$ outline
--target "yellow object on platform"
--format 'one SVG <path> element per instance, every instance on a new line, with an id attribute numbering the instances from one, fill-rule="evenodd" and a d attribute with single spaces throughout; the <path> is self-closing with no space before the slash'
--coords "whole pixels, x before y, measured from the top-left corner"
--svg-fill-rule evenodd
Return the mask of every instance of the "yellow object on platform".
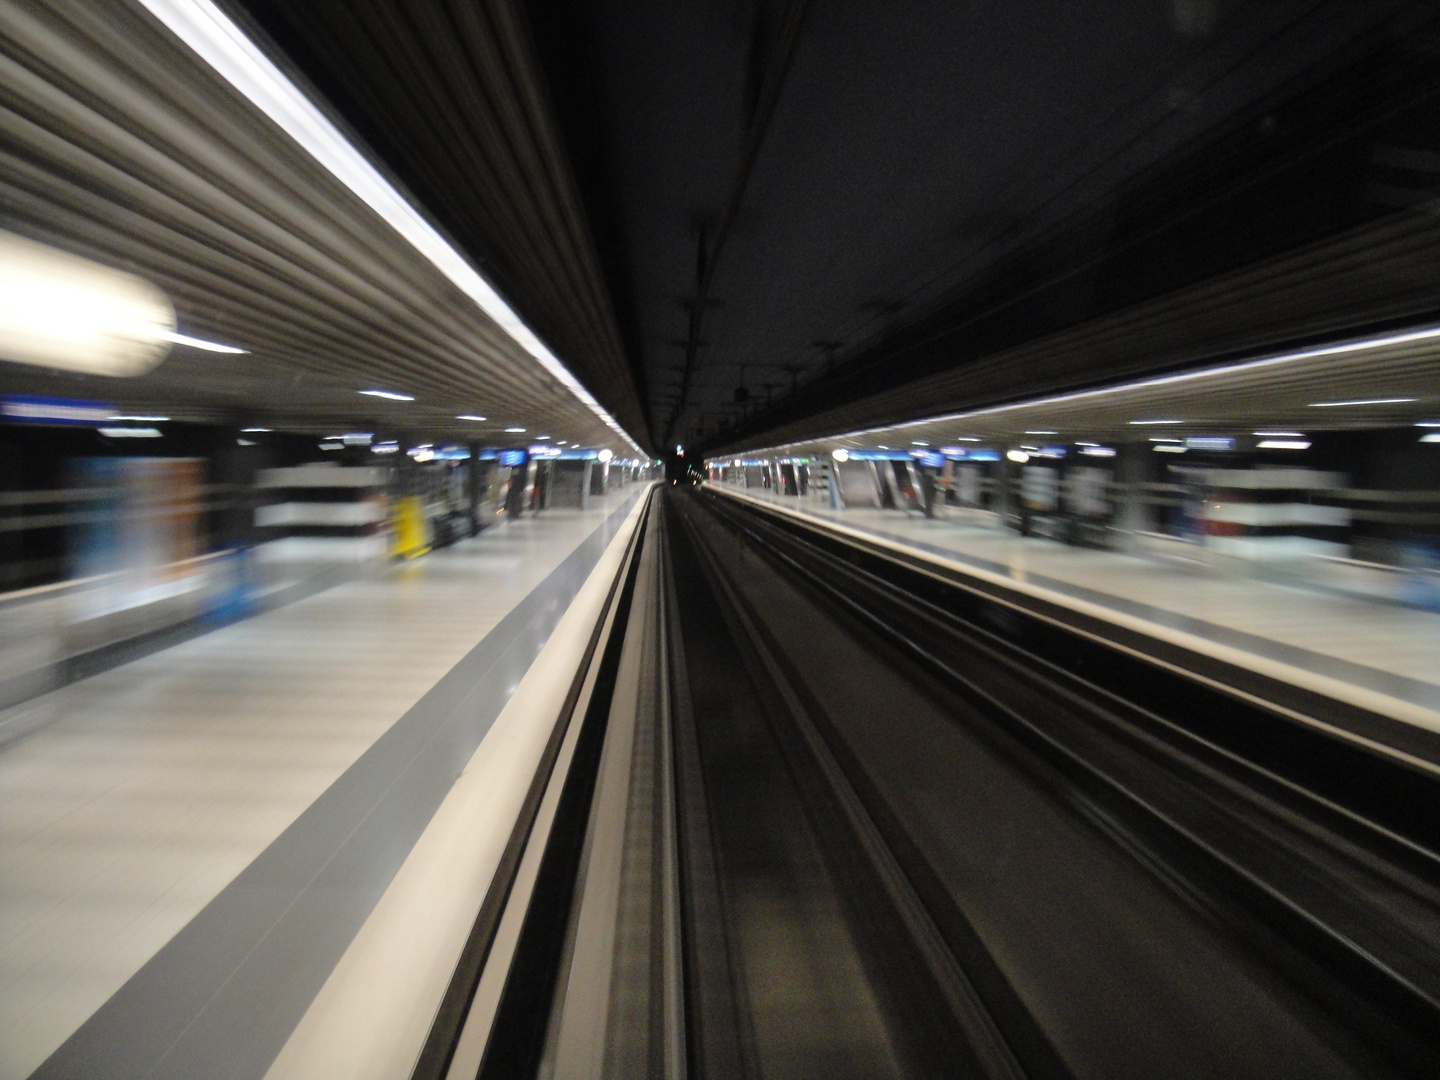
<path id="1" fill-rule="evenodd" d="M 415 558 L 431 550 L 427 542 L 422 500 L 420 496 L 405 496 L 392 501 L 391 513 L 393 542 L 392 555 L 404 558 Z"/>

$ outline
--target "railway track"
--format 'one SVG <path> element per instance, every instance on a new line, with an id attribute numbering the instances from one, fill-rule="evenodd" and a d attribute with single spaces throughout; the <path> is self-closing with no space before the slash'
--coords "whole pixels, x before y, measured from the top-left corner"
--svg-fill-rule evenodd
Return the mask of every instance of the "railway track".
<path id="1" fill-rule="evenodd" d="M 537 779 L 534 821 L 517 830 L 513 873 L 478 924 L 475 957 L 456 977 L 449 1022 L 438 1022 L 417 1076 L 887 1077 L 1430 1076 L 1440 1055 L 1440 782 L 1423 739 L 1397 751 L 1375 737 L 1377 720 L 1252 682 L 1237 688 L 1173 654 L 1152 655 L 1049 610 L 891 551 L 706 491 L 657 494 L 555 739 L 554 767 Z"/>

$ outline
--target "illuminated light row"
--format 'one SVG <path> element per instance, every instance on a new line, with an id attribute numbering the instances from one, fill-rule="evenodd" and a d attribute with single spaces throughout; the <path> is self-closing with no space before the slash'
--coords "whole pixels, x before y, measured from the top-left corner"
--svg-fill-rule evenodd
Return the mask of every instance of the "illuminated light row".
<path id="1" fill-rule="evenodd" d="M 927 418 L 901 424 L 880 426 L 824 437 L 828 439 L 861 438 L 865 436 L 911 429 L 939 423 L 951 423 L 1009 412 L 1097 399 L 1124 393 L 1242 373 L 1313 359 L 1353 354 L 1378 349 L 1440 339 L 1440 326 L 1436 326 L 1268 356 L 1231 365 L 1163 376 L 1112 386 Z M 1417 399 L 1373 399 L 1352 402 L 1314 403 L 1318 407 L 1336 407 L 1344 405 L 1407 403 Z M 820 441 L 816 439 L 802 439 L 769 448 L 776 451 Z M 1138 423 L 1184 423 L 1180 420 L 1138 421 Z"/>
<path id="2" fill-rule="evenodd" d="M 320 164 L 381 217 L 597 417 L 638 451 L 640 447 L 540 340 L 481 275 L 420 215 L 297 87 L 209 0 L 141 0 L 145 7 L 229 83 L 271 119 Z"/>
<path id="3" fill-rule="evenodd" d="M 1400 397 L 1398 398 L 1369 399 L 1342 401 L 1310 403 L 1307 407 L 1320 407 L 1324 408 L 1389 404 L 1411 403 L 1419 400 L 1412 397 Z"/>

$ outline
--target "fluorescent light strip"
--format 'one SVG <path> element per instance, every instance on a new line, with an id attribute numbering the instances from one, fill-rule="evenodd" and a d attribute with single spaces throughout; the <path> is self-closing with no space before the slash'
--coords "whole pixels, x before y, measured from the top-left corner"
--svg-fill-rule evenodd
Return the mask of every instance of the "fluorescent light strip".
<path id="1" fill-rule="evenodd" d="M 1302 450 L 1310 448 L 1311 444 L 1308 440 L 1282 439 L 1266 439 L 1257 443 L 1257 449 Z"/>
<path id="2" fill-rule="evenodd" d="M 375 389 L 366 390 L 358 391 L 360 394 L 389 400 L 402 401 L 415 401 L 414 396 Z"/>
<path id="3" fill-rule="evenodd" d="M 1400 398 L 1374 399 L 1311 403 L 1307 407 L 1328 407 L 1363 406 L 1371 405 L 1403 403 L 1409 403 L 1419 400 L 1412 397 L 1404 397 Z"/>
<path id="4" fill-rule="evenodd" d="M 1147 389 L 1261 369 L 1322 357 L 1344 355 L 1392 346 L 1440 339 L 1440 325 L 1394 334 L 1269 356 L 1232 365 L 1170 375 L 1119 385 L 933 417 L 901 424 L 880 426 L 824 437 L 830 439 L 857 438 L 940 423 L 951 423 L 1018 410 L 1083 401 L 1131 391 Z M 816 439 L 803 439 L 766 449 L 782 450 L 821 441 Z M 750 450 L 743 453 L 762 453 L 764 450 Z"/>
<path id="5" fill-rule="evenodd" d="M 465 414 L 456 416 L 457 420 L 477 422 L 483 422 L 488 418 L 478 415 Z"/>
<path id="6" fill-rule="evenodd" d="M 211 352 L 242 355 L 248 354 L 249 350 L 217 343 L 181 334 L 170 332 L 161 332 L 158 336 L 169 342 Z"/>
<path id="7" fill-rule="evenodd" d="M 116 415 L 108 417 L 108 421 L 125 422 L 150 423 L 166 422 L 170 421 L 170 417 L 166 416 Z"/>
<path id="8" fill-rule="evenodd" d="M 150 12 L 399 233 L 593 413 L 639 452 L 639 446 L 535 335 L 501 297 L 395 189 L 294 84 L 209 0 L 140 0 Z"/>
<path id="9" fill-rule="evenodd" d="M 1255 431 L 1251 433 L 1256 436 L 1265 437 L 1292 438 L 1304 438 L 1305 436 L 1303 432 L 1283 431 Z"/>

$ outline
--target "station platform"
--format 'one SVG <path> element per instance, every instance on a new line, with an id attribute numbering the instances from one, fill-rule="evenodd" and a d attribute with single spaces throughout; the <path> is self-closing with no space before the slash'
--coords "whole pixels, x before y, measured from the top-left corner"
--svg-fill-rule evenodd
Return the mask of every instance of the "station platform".
<path id="1" fill-rule="evenodd" d="M 1440 733 L 1440 612 L 1221 570 L 1190 560 L 1070 546 L 1047 538 L 1023 537 L 989 523 L 990 515 L 951 510 L 934 518 L 898 510 L 866 508 L 831 509 L 808 499 L 710 484 L 715 491 L 784 509 L 945 563 L 959 569 L 1220 658 L 1380 714 Z"/>
<path id="2" fill-rule="evenodd" d="M 578 620 L 568 639 L 587 633 L 573 601 L 615 567 L 643 502 L 643 486 L 608 494 L 589 510 L 554 510 L 508 522 L 420 559 L 388 567 L 21 703 L 29 733 L 0 747 L 0 1076 L 199 1076 L 223 1060 L 230 1076 L 263 1076 L 304 1015 L 479 748 L 565 619 Z M 491 829 L 507 836 L 515 818 L 501 805 Z M 543 708 L 519 724 L 548 734 Z M 526 761 L 512 770 L 527 784 Z"/>

